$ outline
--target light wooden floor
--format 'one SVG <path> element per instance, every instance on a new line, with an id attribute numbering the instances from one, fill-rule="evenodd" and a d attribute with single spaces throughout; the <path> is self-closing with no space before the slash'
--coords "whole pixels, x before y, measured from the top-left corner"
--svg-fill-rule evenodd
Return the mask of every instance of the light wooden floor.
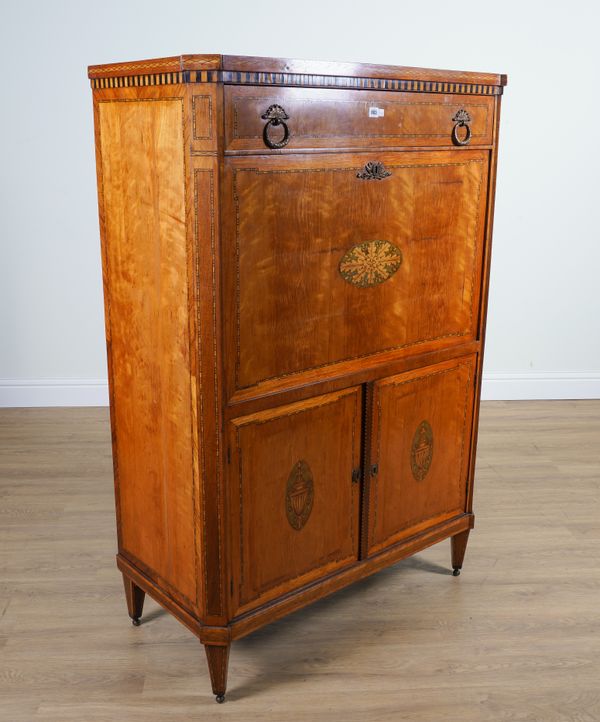
<path id="1" fill-rule="evenodd" d="M 290 722 L 299 720 L 449 722 L 600 720 L 600 402 L 499 402 L 483 404 L 476 492 L 476 523 L 460 578 L 449 576 L 449 541 L 444 543 L 233 644 L 227 703 L 218 706 L 211 693 L 203 649 L 191 634 L 148 599 L 142 627 L 133 629 L 126 614 L 121 579 L 114 564 L 115 534 L 107 411 L 103 409 L 41 410 L 2 410 L 0 416 L 0 720 L 10 722 L 49 720 L 59 722 L 224 720 Z"/>

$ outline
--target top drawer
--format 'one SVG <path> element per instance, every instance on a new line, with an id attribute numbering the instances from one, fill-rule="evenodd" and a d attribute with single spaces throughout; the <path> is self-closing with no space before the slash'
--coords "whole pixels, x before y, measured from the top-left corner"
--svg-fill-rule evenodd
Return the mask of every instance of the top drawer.
<path id="1" fill-rule="evenodd" d="M 242 86 L 225 86 L 226 121 L 226 151 L 272 152 L 328 148 L 356 148 L 426 146 L 488 145 L 492 143 L 494 99 L 486 96 L 379 91 L 360 91 Z"/>

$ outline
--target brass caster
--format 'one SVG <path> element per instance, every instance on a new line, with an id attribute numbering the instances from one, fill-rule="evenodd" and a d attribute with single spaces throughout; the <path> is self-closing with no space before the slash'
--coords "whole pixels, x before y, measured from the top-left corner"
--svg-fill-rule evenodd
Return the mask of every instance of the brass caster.
<path id="1" fill-rule="evenodd" d="M 225 700 L 225 696 L 224 694 L 220 694 L 216 696 L 216 701 L 217 703 L 222 704 Z"/>
<path id="2" fill-rule="evenodd" d="M 461 572 L 460 568 L 454 568 L 452 573 L 455 577 L 459 576 Z"/>
<path id="3" fill-rule="evenodd" d="M 137 627 L 140 626 L 141 622 L 142 621 L 138 618 L 133 618 L 132 621 L 132 625 Z"/>

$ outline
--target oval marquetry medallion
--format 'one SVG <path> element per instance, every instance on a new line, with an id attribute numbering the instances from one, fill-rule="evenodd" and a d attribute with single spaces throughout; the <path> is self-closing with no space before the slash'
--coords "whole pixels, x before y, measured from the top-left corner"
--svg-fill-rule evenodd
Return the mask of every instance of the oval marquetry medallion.
<path id="1" fill-rule="evenodd" d="M 372 240 L 359 243 L 348 250 L 340 261 L 339 270 L 340 274 L 348 283 L 362 288 L 375 286 L 389 279 L 399 269 L 402 262 L 402 253 L 395 245 L 388 241 L 382 240 Z"/>
<path id="2" fill-rule="evenodd" d="M 314 495 L 314 488 L 312 472 L 307 462 L 303 460 L 299 460 L 293 467 L 288 478 L 286 492 L 286 512 L 289 523 L 296 530 L 302 529 L 306 523 L 312 511 Z"/>
<path id="3" fill-rule="evenodd" d="M 411 448 L 411 467 L 414 478 L 418 481 L 422 481 L 427 474 L 431 465 L 433 453 L 433 432 L 431 426 L 427 420 L 423 420 L 419 425 L 414 435 Z"/>

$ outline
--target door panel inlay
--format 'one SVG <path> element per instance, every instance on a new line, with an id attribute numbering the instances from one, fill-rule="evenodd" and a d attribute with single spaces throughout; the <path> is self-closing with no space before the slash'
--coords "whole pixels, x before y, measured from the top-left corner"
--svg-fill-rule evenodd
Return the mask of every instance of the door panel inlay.
<path id="1" fill-rule="evenodd" d="M 296 530 L 301 530 L 307 522 L 312 510 L 314 497 L 314 486 L 312 473 L 307 462 L 303 460 L 299 460 L 294 466 L 288 479 L 286 490 L 286 512 L 289 523 Z"/>
<path id="2" fill-rule="evenodd" d="M 431 426 L 427 420 L 423 420 L 419 425 L 414 435 L 411 450 L 411 469 L 415 480 L 422 481 L 426 476 L 430 468 L 433 456 L 433 432 Z"/>

